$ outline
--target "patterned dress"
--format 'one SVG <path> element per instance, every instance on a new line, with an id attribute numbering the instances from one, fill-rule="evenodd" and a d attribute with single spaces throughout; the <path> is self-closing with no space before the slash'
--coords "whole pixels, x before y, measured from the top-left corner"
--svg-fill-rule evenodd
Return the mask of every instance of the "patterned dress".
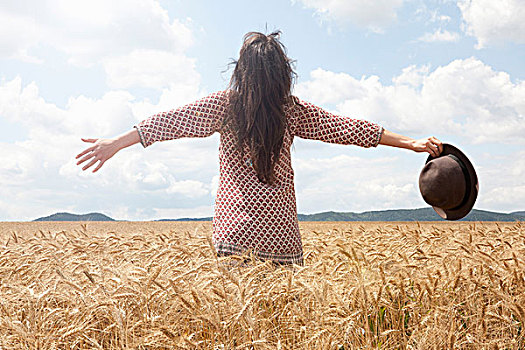
<path id="1" fill-rule="evenodd" d="M 215 214 L 213 220 L 213 243 L 219 255 L 243 254 L 250 251 L 259 258 L 265 260 L 269 259 L 280 264 L 303 264 L 302 244 L 298 224 L 293 172 L 290 149 L 295 136 L 302 138 L 340 144 L 351 144 L 363 147 L 374 147 L 378 145 L 383 130 L 381 126 L 373 123 L 332 114 L 307 102 L 291 103 L 284 108 L 288 124 L 279 160 L 274 169 L 275 180 L 272 186 L 260 182 L 252 165 L 248 149 L 242 154 L 237 147 L 236 134 L 223 127 L 228 101 L 228 91 L 221 91 L 210 95 L 195 102 L 177 109 L 154 115 L 136 125 L 142 145 L 146 147 L 155 142 L 188 137 L 207 137 L 216 132 L 220 133 L 219 159 L 220 163 L 220 177 L 215 206 Z"/>

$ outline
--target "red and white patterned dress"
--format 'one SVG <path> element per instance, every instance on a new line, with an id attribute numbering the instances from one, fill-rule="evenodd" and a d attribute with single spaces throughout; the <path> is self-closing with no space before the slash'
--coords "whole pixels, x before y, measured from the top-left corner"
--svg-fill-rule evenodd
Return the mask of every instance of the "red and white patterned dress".
<path id="1" fill-rule="evenodd" d="M 171 111 L 154 115 L 136 125 L 142 144 L 145 148 L 155 142 L 187 137 L 207 137 L 216 132 L 220 133 L 219 159 L 220 163 L 220 177 L 215 206 L 215 214 L 213 220 L 213 242 L 218 254 L 223 255 L 236 254 L 240 255 L 250 250 L 261 259 L 268 259 L 281 264 L 302 264 L 303 260 L 302 244 L 298 225 L 294 181 L 290 150 L 294 137 L 318 140 L 331 143 L 357 145 L 363 147 L 374 147 L 378 145 L 383 130 L 381 126 L 373 123 L 332 114 L 307 102 L 301 101 L 297 104 L 286 105 L 284 109 L 288 123 L 279 160 L 275 167 L 275 180 L 273 185 L 264 184 L 259 181 L 250 159 L 248 149 L 245 150 L 243 159 L 237 147 L 236 134 L 222 127 L 228 101 L 228 91 L 221 91 L 210 95 L 193 103 Z"/>

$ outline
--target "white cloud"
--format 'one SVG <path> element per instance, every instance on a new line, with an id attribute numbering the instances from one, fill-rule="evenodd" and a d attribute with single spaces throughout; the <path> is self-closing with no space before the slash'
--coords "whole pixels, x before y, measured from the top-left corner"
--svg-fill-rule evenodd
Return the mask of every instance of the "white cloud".
<path id="1" fill-rule="evenodd" d="M 494 142 L 505 144 L 523 144 L 525 129 L 525 82 L 512 82 L 508 73 L 495 71 L 489 66 L 474 58 L 456 60 L 443 67 L 439 67 L 430 72 L 425 68 L 409 67 L 400 75 L 394 78 L 392 85 L 383 85 L 377 76 L 363 77 L 359 80 L 343 73 L 337 74 L 319 69 L 311 73 L 312 80 L 298 85 L 296 89 L 299 96 L 315 103 L 335 103 L 339 112 L 354 117 L 378 121 L 386 126 L 400 132 L 455 135 L 469 142 L 476 144 Z M 340 91 L 340 86 L 348 86 L 344 93 Z M 338 101 L 329 96 L 337 96 Z"/>
<path id="2" fill-rule="evenodd" d="M 492 187 L 486 194 L 482 199 L 480 205 L 483 205 L 484 208 L 496 210 L 501 210 L 514 211 L 518 209 L 522 210 L 525 205 L 521 204 L 521 208 L 516 208 L 516 204 L 521 203 L 525 203 L 525 185 L 517 185 L 513 186 L 507 184 L 503 186 Z"/>
<path id="3" fill-rule="evenodd" d="M 521 0 L 501 0 L 497 1 L 487 0 L 459 0 L 457 4 L 462 13 L 466 33 L 476 38 L 478 42 L 476 48 L 482 48 L 493 45 L 498 45 L 506 42 L 525 43 L 525 2 Z"/>
<path id="4" fill-rule="evenodd" d="M 210 189 L 211 187 L 211 195 L 215 198 L 218 190 L 220 177 L 217 175 L 212 178 Z"/>
<path id="5" fill-rule="evenodd" d="M 146 208 L 142 208 L 132 207 L 121 205 L 116 205 L 105 209 L 103 214 L 108 215 L 108 216 L 117 220 L 125 220 L 132 221 L 147 220 L 156 219 L 151 216 L 151 210 L 146 210 Z M 84 212 L 79 214 L 85 214 Z M 53 211 L 49 213 L 54 213 Z"/>
<path id="6" fill-rule="evenodd" d="M 192 42 L 192 34 L 187 26 L 176 19 L 170 20 L 167 12 L 156 0 L 118 0 L 114 1 L 96 0 L 87 2 L 83 1 L 48 0 L 35 2 L 26 0 L 3 4 L 0 10 L 0 30 L 3 34 L 0 38 L 0 56 L 12 58 L 26 57 L 31 60 L 40 59 L 31 55 L 31 51 L 42 46 L 50 46 L 68 55 L 70 63 L 83 66 L 90 66 L 100 62 L 101 58 L 125 55 L 138 48 L 152 50 L 162 50 L 174 53 L 182 53 Z"/>
<path id="7" fill-rule="evenodd" d="M 166 10 L 155 0 L 80 1 L 46 0 L 37 2 L 21 0 L 4 4 L 0 8 L 0 31 L 4 34 L 0 38 L 0 58 L 7 58 L 37 63 L 46 63 L 50 48 L 66 55 L 70 64 L 88 67 L 95 66 L 103 67 L 106 73 L 106 81 L 110 89 L 151 88 L 161 91 L 159 103 L 152 103 L 148 100 L 134 101 L 134 97 L 126 91 L 111 91 L 96 101 L 85 96 L 71 97 L 66 108 L 77 117 L 67 118 L 65 111 L 45 102 L 40 96 L 36 84 L 30 84 L 22 89 L 20 78 L 0 86 L 0 114 L 9 120 L 18 119 L 33 132 L 37 125 L 58 128 L 62 131 L 82 130 L 86 134 L 109 135 L 116 130 L 121 130 L 129 124 L 129 116 L 136 116 L 133 120 L 139 120 L 153 113 L 187 103 L 203 93 L 200 89 L 200 76 L 195 68 L 195 60 L 186 56 L 185 51 L 193 42 L 192 33 L 188 26 L 177 19 L 170 19 Z M 122 119 L 115 116 L 127 116 Z M 23 113 L 25 118 L 18 118 Z"/>
<path id="8" fill-rule="evenodd" d="M 320 68 L 310 72 L 310 80 L 305 81 L 295 85 L 294 92 L 300 96 L 307 96 L 307 98 L 321 104 L 331 104 L 340 102 L 351 97 L 355 98 L 367 96 L 367 80 L 363 77 L 360 81 L 345 73 L 336 73 L 324 70 Z"/>
<path id="9" fill-rule="evenodd" d="M 0 165 L 0 183 L 2 183 L 2 187 L 16 185 L 24 185 L 31 181 L 32 177 L 34 174 L 32 171 L 36 162 L 35 155 L 25 151 L 20 144 L 16 144 L 0 143 L 0 147 L 2 147 L 2 153 Z"/>
<path id="10" fill-rule="evenodd" d="M 524 181 L 525 173 L 525 152 L 512 150 L 525 144 L 525 81 L 513 82 L 507 73 L 495 70 L 474 57 L 463 60 L 455 60 L 444 66 L 431 69 L 429 65 L 407 67 L 388 84 L 382 83 L 377 76 L 356 78 L 344 73 L 335 73 L 319 69 L 312 72 L 310 80 L 297 85 L 296 92 L 299 97 L 320 105 L 328 104 L 336 106 L 336 112 L 354 117 L 381 122 L 387 129 L 409 135 L 437 136 L 448 142 L 457 143 L 470 156 L 477 170 L 480 183 L 480 193 L 475 207 L 491 210 L 522 210 L 518 203 L 525 203 Z M 343 156 L 335 154 L 329 158 L 299 158 L 295 160 L 296 170 L 298 206 L 300 212 L 319 212 L 319 203 L 323 203 L 323 210 L 361 211 L 375 209 L 424 207 L 417 185 L 417 178 L 422 165 L 407 160 L 411 153 L 403 157 L 374 159 Z M 493 155 L 494 144 L 498 145 L 497 149 L 509 149 L 508 156 L 502 157 Z M 383 147 L 376 152 L 385 152 Z"/>
<path id="11" fill-rule="evenodd" d="M 4 57 L 12 59 L 18 59 L 26 62 L 41 63 L 42 61 L 36 57 L 32 56 L 28 52 L 30 48 L 38 43 L 39 32 L 35 23 L 31 18 L 23 16 L 14 16 L 0 9 L 0 30 L 2 34 L 0 37 L 0 57 Z"/>
<path id="12" fill-rule="evenodd" d="M 68 211 L 72 212 L 74 210 L 73 206 L 66 205 L 58 201 L 52 202 L 52 193 L 33 189 L 26 191 L 22 189 L 14 193 L 10 191 L 0 188 L 0 216 L 2 221 L 20 221 L 33 220 L 37 218 L 49 215 L 54 213 Z"/>
<path id="13" fill-rule="evenodd" d="M 442 8 L 437 8 L 431 9 L 427 6 L 432 4 L 431 3 L 419 2 L 418 7 L 414 13 L 415 17 L 418 21 L 426 23 L 430 22 L 435 23 L 439 23 L 444 25 L 451 22 L 452 18 L 450 16 L 442 14 Z"/>
<path id="14" fill-rule="evenodd" d="M 391 179 L 379 178 L 380 179 L 369 180 L 358 184 L 356 194 L 364 198 L 369 197 L 382 199 L 381 203 L 379 203 L 375 206 L 382 208 L 401 208 L 407 205 L 407 199 L 412 199 L 412 202 L 415 202 L 415 198 L 409 198 L 412 197 L 416 197 L 418 192 L 414 183 L 398 184 L 392 183 Z"/>
<path id="15" fill-rule="evenodd" d="M 433 22 L 448 23 L 451 21 L 451 17 L 446 15 L 442 15 L 440 14 L 436 11 L 435 11 L 431 13 L 433 14 L 432 15 L 431 19 Z"/>
<path id="16" fill-rule="evenodd" d="M 423 83 L 430 70 L 430 65 L 424 65 L 419 67 L 415 65 L 412 65 L 402 69 L 402 73 L 400 75 L 393 78 L 393 82 L 397 85 L 401 85 L 405 84 L 416 88 L 420 87 Z"/>
<path id="17" fill-rule="evenodd" d="M 159 219 L 166 218 L 193 218 L 208 217 L 212 217 L 214 212 L 214 206 L 199 206 L 194 208 L 154 208 L 154 217 Z"/>
<path id="18" fill-rule="evenodd" d="M 75 164 L 74 155 L 85 147 L 78 139 L 82 136 L 99 136 L 102 130 L 108 137 L 127 130 L 137 121 L 148 115 L 137 114 L 137 110 L 165 110 L 157 105 L 136 100 L 125 91 L 113 91 L 96 100 L 81 96 L 71 99 L 63 109 L 41 98 L 36 83 L 23 85 L 20 78 L 0 83 L 0 115 L 24 126 L 28 131 L 28 140 L 11 143 L 0 143 L 0 182 L 7 185 L 0 188 L 0 197 L 12 200 L 0 202 L 0 216 L 4 219 L 25 220 L 66 210 L 78 213 L 97 210 L 121 219 L 144 219 L 177 217 L 210 216 L 214 213 L 212 203 L 218 180 L 217 148 L 218 136 L 195 141 L 189 139 L 155 145 L 145 151 L 139 145 L 118 154 L 95 175 L 83 172 Z M 466 123 L 467 119 L 455 122 L 455 116 L 475 111 L 475 103 L 504 121 L 487 131 L 482 126 L 494 116 L 481 113 L 481 117 L 472 121 L 461 134 L 475 142 L 477 137 L 482 137 L 482 142 L 503 142 L 519 144 L 523 139 L 512 135 L 519 133 L 523 123 L 513 126 L 519 130 L 502 132 L 496 128 L 509 123 L 505 113 L 518 122 L 523 117 L 524 85 L 511 83 L 507 74 L 494 71 L 478 60 L 456 61 L 432 71 L 428 67 L 409 66 L 388 86 L 382 85 L 377 78 L 354 79 L 350 76 L 318 70 L 309 84 L 299 86 L 300 96 L 307 99 L 310 91 L 317 99 L 337 104 L 342 109 L 352 101 L 363 110 L 379 111 L 373 117 L 384 116 L 381 110 L 386 108 L 393 112 L 386 120 L 393 125 L 400 117 L 434 131 L 441 125 L 430 120 L 450 119 L 452 123 Z M 370 158 L 337 154 L 337 149 L 331 158 L 315 157 L 308 154 L 293 155 L 299 212 L 308 213 L 329 210 L 363 211 L 373 209 L 425 207 L 417 188 L 417 178 L 422 162 L 410 162 L 410 156 Z M 515 204 L 523 202 L 524 153 L 522 152 L 504 159 L 477 163 L 482 191 L 477 206 L 489 209 L 506 208 L 517 211 Z M 443 99 L 436 115 L 430 113 L 427 120 L 419 122 L 415 119 L 423 114 L 401 114 L 407 108 L 427 109 L 437 103 L 438 99 Z M 346 94 L 339 93 L 339 101 L 330 96 L 330 89 L 340 90 L 346 86 L 351 87 Z M 320 94 L 310 90 L 322 87 L 327 90 Z M 453 78 L 463 81 L 461 85 L 451 83 Z M 358 149 L 350 148 L 352 154 L 359 154 Z M 376 155 L 377 150 L 361 150 Z M 497 138 L 506 133 L 508 138 L 504 140 Z M 298 152 L 311 151 L 300 146 Z"/>
<path id="19" fill-rule="evenodd" d="M 380 0 L 376 1 L 358 0 L 353 1 L 339 0 L 297 0 L 307 8 L 314 9 L 321 18 L 330 20 L 340 24 L 351 23 L 360 27 L 364 27 L 376 32 L 380 32 L 397 18 L 396 11 L 403 5 L 403 0 Z"/>
<path id="20" fill-rule="evenodd" d="M 417 182 L 420 169 L 416 165 L 408 163 L 408 157 L 388 157 L 373 158 L 346 155 L 354 150 L 346 149 L 344 154 L 337 154 L 329 158 L 294 158 L 294 168 L 296 169 L 298 210 L 302 213 L 311 213 L 323 210 L 352 211 L 366 211 L 372 208 L 377 209 L 408 208 L 420 207 L 424 205 L 417 187 Z M 371 149 L 366 152 L 377 153 L 377 150 Z"/>
<path id="21" fill-rule="evenodd" d="M 104 67 L 107 75 L 108 85 L 112 88 L 123 88 L 138 87 L 160 89 L 168 86 L 174 82 L 183 85 L 197 85 L 200 79 L 199 75 L 195 70 L 195 60 L 182 55 L 158 50 L 135 50 L 128 54 L 114 57 L 109 57 L 104 60 Z"/>
<path id="22" fill-rule="evenodd" d="M 158 112 L 172 109 L 177 106 L 181 106 L 194 101 L 197 96 L 204 96 L 206 92 L 200 89 L 200 82 L 196 80 L 190 80 L 185 84 L 181 84 L 177 81 L 170 83 L 168 87 L 164 87 L 160 96 L 159 101 L 155 104 L 148 100 L 138 101 L 132 105 L 133 114 L 137 117 L 137 121 L 142 120 L 144 116 L 148 116 Z"/>
<path id="23" fill-rule="evenodd" d="M 20 77 L 17 77 L 10 81 L 0 83 L 0 115 L 10 121 L 17 121 L 27 126 L 37 127 L 46 126 L 60 126 L 57 122 L 63 117 L 60 110 L 55 105 L 47 103 L 40 97 L 37 85 L 33 83 L 28 84 L 26 87 L 22 88 L 22 81 Z"/>
<path id="24" fill-rule="evenodd" d="M 359 212 L 373 210 L 428 207 L 421 197 L 418 185 L 418 179 L 426 158 L 426 154 L 418 154 L 382 147 L 357 152 L 359 149 L 342 147 L 324 152 L 325 155 L 333 154 L 327 158 L 316 158 L 296 152 L 293 162 L 295 171 L 298 212 L 303 213 L 312 213 L 331 210 Z M 479 152 L 477 147 L 465 147 L 461 145 L 462 150 L 467 154 L 475 167 L 479 181 L 480 191 L 475 205 L 476 209 L 500 211 L 511 211 L 522 210 L 525 201 L 525 151 L 510 152 L 503 156 L 493 154 L 492 147 L 483 152 Z"/>
<path id="25" fill-rule="evenodd" d="M 201 197 L 210 193 L 209 185 L 208 186 L 202 182 L 193 180 L 186 180 L 182 181 L 175 181 L 171 182 L 169 188 L 168 186 L 167 193 L 170 194 L 179 193 L 191 198 L 196 198 Z"/>
<path id="26" fill-rule="evenodd" d="M 12 80 L 0 82 L 0 117 L 20 126 L 27 131 L 27 139 L 13 143 L 0 142 L 0 182 L 4 185 L 0 194 L 4 198 L 12 198 L 8 208 L 0 209 L 0 216 L 4 219 L 33 219 L 38 216 L 47 215 L 52 208 L 77 212 L 100 210 L 108 213 L 114 208 L 123 206 L 120 197 L 124 196 L 130 205 L 129 214 L 141 219 L 154 214 L 152 208 L 147 212 L 140 212 L 139 208 L 151 208 L 154 200 L 177 206 L 177 201 L 212 202 L 214 198 L 210 195 L 212 179 L 218 172 L 217 156 L 218 140 L 216 136 L 201 140 L 180 140 L 171 143 L 157 144 L 150 149 L 143 150 L 140 145 L 121 151 L 96 174 L 81 171 L 80 167 L 76 166 L 74 156 L 88 146 L 80 141 L 80 137 L 112 137 L 131 129 L 134 124 L 150 115 L 137 112 L 150 110 L 157 112 L 176 107 L 181 99 L 195 100 L 198 96 L 194 85 L 177 101 L 173 101 L 168 107 L 136 100 L 133 95 L 125 91 L 111 91 L 97 99 L 80 96 L 70 99 L 64 109 L 44 100 L 40 95 L 38 87 L 34 82 L 24 86 L 19 76 Z M 173 91 L 166 89 L 160 102 L 168 106 L 170 95 Z M 44 190 L 38 198 L 31 199 L 30 193 Z M 173 84 L 174 91 L 182 91 L 183 86 Z"/>
<path id="27" fill-rule="evenodd" d="M 479 205 L 487 209 L 512 211 L 519 210 L 524 210 L 525 206 L 525 151 L 518 151 L 501 156 L 495 155 L 488 152 L 479 157 L 480 166 L 478 168 L 478 174 L 480 185 L 480 192 Z M 521 207 L 516 207 L 516 204 L 521 205 Z"/>
<path id="28" fill-rule="evenodd" d="M 432 33 L 426 33 L 417 39 L 420 41 L 427 42 L 456 42 L 458 41 L 460 37 L 458 33 L 440 29 L 439 29 Z"/>

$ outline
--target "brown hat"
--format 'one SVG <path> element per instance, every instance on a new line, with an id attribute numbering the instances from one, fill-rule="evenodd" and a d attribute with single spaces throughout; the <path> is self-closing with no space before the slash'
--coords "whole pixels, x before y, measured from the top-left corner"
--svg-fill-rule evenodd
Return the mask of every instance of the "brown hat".
<path id="1" fill-rule="evenodd" d="M 419 188 L 425 202 L 431 205 L 438 215 L 447 220 L 457 220 L 462 218 L 470 212 L 476 200 L 479 188 L 478 182 L 475 170 L 472 164 L 466 156 L 457 148 L 449 144 L 443 144 L 443 152 L 437 157 L 429 156 L 419 178 Z"/>

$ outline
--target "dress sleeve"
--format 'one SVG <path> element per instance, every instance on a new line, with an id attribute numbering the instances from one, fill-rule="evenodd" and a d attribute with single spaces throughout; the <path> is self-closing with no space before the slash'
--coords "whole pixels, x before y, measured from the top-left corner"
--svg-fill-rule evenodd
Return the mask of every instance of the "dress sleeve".
<path id="1" fill-rule="evenodd" d="M 377 124 L 371 122 L 333 114 L 305 101 L 299 101 L 291 107 L 291 131 L 293 135 L 301 138 L 317 140 L 330 143 L 345 144 L 350 144 L 365 147 L 376 147 L 379 143 L 384 128 Z"/>
<path id="2" fill-rule="evenodd" d="M 195 102 L 173 110 L 156 114 L 142 121 L 135 126 L 139 134 L 141 143 L 144 147 L 148 147 L 155 142 L 176 139 L 186 137 L 207 137 L 220 130 L 226 109 L 227 91 L 214 93 Z"/>

